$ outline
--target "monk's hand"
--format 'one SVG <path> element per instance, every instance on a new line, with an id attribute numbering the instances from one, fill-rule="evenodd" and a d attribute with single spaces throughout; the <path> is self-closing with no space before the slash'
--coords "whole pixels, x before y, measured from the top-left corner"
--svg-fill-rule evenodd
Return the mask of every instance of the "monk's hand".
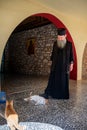
<path id="1" fill-rule="evenodd" d="M 70 73 L 73 69 L 73 63 L 71 63 L 70 66 Z"/>

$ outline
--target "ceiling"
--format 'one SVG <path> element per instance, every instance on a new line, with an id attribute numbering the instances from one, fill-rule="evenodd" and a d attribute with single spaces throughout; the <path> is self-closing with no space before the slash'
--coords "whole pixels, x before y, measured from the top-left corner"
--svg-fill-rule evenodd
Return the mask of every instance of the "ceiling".
<path id="1" fill-rule="evenodd" d="M 38 0 L 38 2 L 39 2 L 45 6 L 53 9 L 62 13 L 63 13 L 76 16 L 79 17 L 83 17 L 85 20 L 85 16 L 87 19 L 87 13 L 86 15 L 87 9 L 87 0 Z"/>
<path id="2" fill-rule="evenodd" d="M 75 17 L 76 15 L 76 18 L 85 19 L 87 18 L 87 13 L 86 15 L 87 9 L 87 0 L 72 0 L 74 1 L 70 0 L 54 0 L 56 1 L 50 0 L 39 0 L 37 1 L 47 7 L 54 9 L 56 11 L 60 11 L 61 13 L 68 14 Z M 48 19 L 38 16 L 33 16 L 29 17 L 26 19 L 16 27 L 13 33 L 15 33 L 31 29 L 38 27 L 40 27 L 51 23 Z"/>
<path id="3" fill-rule="evenodd" d="M 32 16 L 30 17 L 29 17 L 22 22 L 17 26 L 13 32 L 14 33 L 15 33 L 28 30 L 39 27 L 49 24 L 51 24 L 51 22 L 47 19 L 43 17 L 39 16 Z"/>

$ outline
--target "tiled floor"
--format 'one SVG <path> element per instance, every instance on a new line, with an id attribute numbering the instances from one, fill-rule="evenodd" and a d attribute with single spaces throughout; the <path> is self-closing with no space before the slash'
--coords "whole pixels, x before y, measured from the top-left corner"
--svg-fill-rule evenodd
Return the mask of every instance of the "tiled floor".
<path id="1" fill-rule="evenodd" d="M 25 103 L 24 98 L 29 96 L 30 92 L 34 92 L 32 93 L 35 94 L 43 93 L 46 86 L 47 85 L 48 77 L 36 76 L 9 76 L 11 77 L 6 76 L 4 79 L 4 81 L 2 83 L 2 90 L 7 92 L 7 99 L 13 99 L 14 101 L 14 106 L 19 115 L 19 120 L 22 122 L 28 121 L 31 122 L 31 121 L 36 122 L 43 122 L 48 123 L 59 126 L 65 130 L 87 130 L 87 81 L 76 81 L 70 80 L 70 99 L 68 100 L 59 100 L 49 99 L 49 104 L 46 106 L 35 106 L 34 103 L 30 102 L 26 102 Z M 5 120 L 0 117 L 0 124 L 5 124 L 6 122 Z M 4 112 L 4 105 L 2 105 L 0 110 L 3 114 Z"/>

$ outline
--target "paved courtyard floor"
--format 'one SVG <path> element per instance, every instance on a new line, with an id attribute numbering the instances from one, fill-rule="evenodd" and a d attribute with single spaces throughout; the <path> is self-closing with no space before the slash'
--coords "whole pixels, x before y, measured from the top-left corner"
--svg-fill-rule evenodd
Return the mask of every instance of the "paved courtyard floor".
<path id="1" fill-rule="evenodd" d="M 35 122 L 48 123 L 59 126 L 60 127 L 65 130 L 87 130 L 87 82 L 86 80 L 82 81 L 78 81 L 70 80 L 70 99 L 66 100 L 61 100 L 49 99 L 49 103 L 47 106 L 39 105 L 35 105 L 34 103 L 30 102 L 26 102 L 25 103 L 24 98 L 29 97 L 30 92 L 32 92 L 32 95 L 37 94 L 43 93 L 45 88 L 46 88 L 48 80 L 48 77 L 44 76 L 33 76 L 15 75 L 13 76 L 6 76 L 1 79 L 3 79 L 1 84 L 2 86 L 2 91 L 5 91 L 7 95 L 7 99 L 13 99 L 14 101 L 14 106 L 19 115 L 19 121 L 22 122 Z M 3 115 L 5 106 L 3 103 L 1 106 L 0 104 L 0 111 Z M 1 117 L 0 118 L 0 125 L 6 124 L 6 120 Z"/>

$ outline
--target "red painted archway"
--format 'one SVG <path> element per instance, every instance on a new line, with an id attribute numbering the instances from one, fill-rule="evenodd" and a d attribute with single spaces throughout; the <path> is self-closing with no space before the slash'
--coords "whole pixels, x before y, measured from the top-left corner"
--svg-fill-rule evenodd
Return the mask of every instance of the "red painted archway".
<path id="1" fill-rule="evenodd" d="M 70 78 L 74 80 L 77 80 L 77 59 L 76 52 L 73 40 L 68 30 L 65 25 L 56 17 L 54 15 L 46 13 L 38 13 L 40 14 L 35 14 L 32 16 L 41 16 L 48 19 L 50 21 L 58 28 L 64 27 L 65 28 L 66 28 L 67 32 L 67 39 L 72 42 L 73 49 L 74 53 L 74 68 L 72 72 L 70 74 Z"/>

